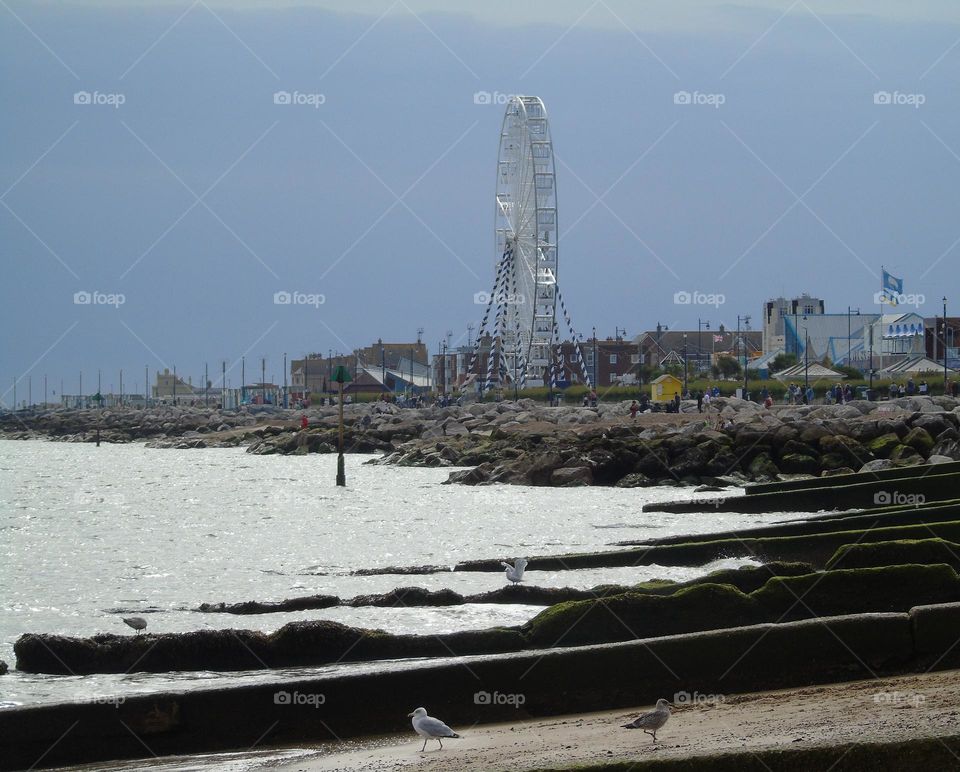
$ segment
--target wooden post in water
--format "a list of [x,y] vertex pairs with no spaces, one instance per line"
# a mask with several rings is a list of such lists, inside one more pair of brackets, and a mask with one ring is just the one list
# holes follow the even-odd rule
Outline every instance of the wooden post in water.
[[348,382],[352,379],[348,370],[345,366],[338,366],[335,371],[333,377],[334,382],[338,382],[339,416],[339,428],[338,461],[336,480],[336,486],[345,486],[344,445],[344,428],[343,409],[344,399],[343,394],[344,384]]

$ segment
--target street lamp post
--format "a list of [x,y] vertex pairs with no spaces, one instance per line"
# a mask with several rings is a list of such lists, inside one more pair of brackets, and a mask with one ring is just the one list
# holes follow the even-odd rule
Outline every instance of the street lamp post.
[[808,378],[809,370],[809,340],[807,328],[805,326],[804,331],[804,338],[805,342],[804,351],[804,381],[805,385],[804,394],[806,400],[809,388],[809,376]]
[[947,299],[944,295],[943,300],[943,319],[942,336],[943,360],[944,382],[944,396],[948,394],[947,358],[947,310],[946,305]]
[[698,317],[698,342],[697,365],[698,376],[703,369],[702,366],[702,355],[703,351],[702,344],[702,336],[701,327],[710,330],[710,321],[703,321]]
[[858,316],[860,313],[860,308],[854,309],[853,310],[849,305],[847,309],[848,321],[848,346],[846,360],[847,366],[850,366],[852,342],[851,329],[851,313],[855,310]]
[[738,346],[742,349],[743,357],[743,399],[747,399],[748,378],[747,375],[747,361],[748,357],[745,339],[741,333],[740,325],[742,320],[744,323],[744,330],[749,323],[751,317],[749,315],[743,316],[737,315],[737,338]]
[[593,330],[593,382],[592,386],[595,390],[598,386],[597,377],[598,356],[597,343],[596,328],[594,325]]
[[439,396],[442,398],[446,393],[446,357],[445,340],[441,340],[438,345],[440,354],[441,366],[440,391]]

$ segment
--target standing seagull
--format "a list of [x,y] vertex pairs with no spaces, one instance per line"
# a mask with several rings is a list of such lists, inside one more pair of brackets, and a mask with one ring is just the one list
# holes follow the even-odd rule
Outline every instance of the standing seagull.
[[127,625],[137,631],[138,635],[142,631],[146,629],[147,625],[147,621],[141,617],[125,617],[122,621]]
[[507,562],[501,561],[501,565],[505,567],[505,576],[510,582],[515,583],[522,581],[523,579],[524,572],[528,562],[526,559],[520,558],[515,560],[513,565]]
[[407,716],[412,718],[412,725],[417,734],[424,738],[424,744],[420,752],[424,752],[428,739],[436,739],[440,744],[440,748],[443,749],[441,738],[445,737],[450,738],[459,738],[461,737],[442,721],[438,719],[428,716],[426,709],[422,707],[419,707]]
[[668,700],[660,698],[657,702],[654,710],[642,714],[632,722],[624,725],[623,728],[633,729],[640,728],[646,733],[652,735],[654,744],[656,741],[656,732],[665,725],[671,714]]

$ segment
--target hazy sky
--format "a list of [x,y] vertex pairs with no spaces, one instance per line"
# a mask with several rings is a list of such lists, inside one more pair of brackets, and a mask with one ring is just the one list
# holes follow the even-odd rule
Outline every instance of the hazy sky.
[[[239,356],[268,359],[267,375],[282,381],[282,356],[416,338],[419,326],[431,351],[449,329],[456,344],[483,313],[472,298],[493,280],[493,190],[503,94],[539,94],[547,104],[559,165],[560,285],[577,331],[611,336],[617,326],[633,334],[661,323],[695,328],[699,318],[735,327],[738,314],[758,317],[766,297],[805,291],[825,298],[828,311],[871,310],[882,263],[902,279],[924,315],[938,314],[942,296],[960,314],[960,111],[960,11],[954,2],[625,2],[621,0],[473,3],[435,0],[283,2],[5,2],[0,2],[0,236],[4,341],[0,356],[2,401],[26,397],[28,373],[38,400],[46,373],[50,390],[76,392],[80,369],[88,392],[101,368],[105,387],[143,388],[143,368],[171,367],[198,382],[208,361],[213,374],[228,359],[231,385],[239,386]],[[675,304],[676,293],[699,291],[724,301],[715,305]],[[300,293],[301,304],[275,304],[276,292]],[[275,104],[275,92],[297,93],[301,104]],[[477,92],[491,92],[494,104],[476,104]]]

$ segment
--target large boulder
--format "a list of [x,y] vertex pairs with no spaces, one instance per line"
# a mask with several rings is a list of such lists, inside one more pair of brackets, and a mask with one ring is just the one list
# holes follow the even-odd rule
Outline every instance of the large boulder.
[[780,447],[781,458],[787,455],[796,454],[811,456],[817,456],[818,452],[813,445],[795,440],[789,440]]
[[914,418],[911,422],[912,427],[925,429],[932,437],[936,437],[944,431],[955,428],[955,424],[948,417],[950,413],[924,413]]
[[860,468],[859,472],[873,472],[880,471],[894,467],[894,463],[888,459],[873,459],[875,460],[869,461]]
[[[857,468],[867,461],[872,460],[873,454],[855,439],[841,435],[824,436],[820,440],[820,448],[824,454],[823,467],[828,468],[834,468],[838,466],[848,466]],[[832,462],[828,463],[826,459],[829,456],[834,456],[838,459],[839,463]]]
[[593,474],[589,466],[578,466],[576,467],[567,467],[556,469],[550,474],[550,483],[552,486],[565,487],[587,486],[593,484]]
[[794,474],[816,474],[820,469],[820,461],[816,458],[812,456],[799,453],[789,453],[782,456],[779,463],[780,469],[784,472]]
[[471,469],[457,471],[450,474],[445,484],[459,483],[469,485],[478,485],[489,481],[494,464],[487,462]]
[[939,440],[935,446],[931,450],[931,456],[934,455],[945,457],[955,461],[960,461],[960,441],[953,439],[947,439],[945,440]]
[[914,465],[922,463],[924,459],[922,455],[914,448],[908,445],[900,444],[895,447],[890,455],[890,460],[896,464],[901,466],[908,465]]
[[873,439],[866,446],[874,456],[882,458],[888,458],[896,447],[901,444],[900,437],[897,433],[891,431]]
[[716,454],[717,445],[709,441],[705,441],[689,449],[671,461],[670,467],[672,472],[679,477],[692,476],[699,476],[703,474]]
[[775,480],[780,471],[769,455],[765,453],[761,453],[754,458],[750,463],[748,469],[753,480],[765,480],[763,479]]
[[890,417],[878,418],[877,422],[878,430],[881,435],[893,432],[899,437],[904,437],[910,429],[903,417]]
[[933,437],[927,430],[921,427],[915,426],[907,434],[902,440],[903,444],[911,447],[923,456],[928,456],[935,444]]
[[800,434],[800,441],[810,444],[817,444],[821,438],[832,434],[832,432],[821,424],[817,423],[810,423],[803,428]]

